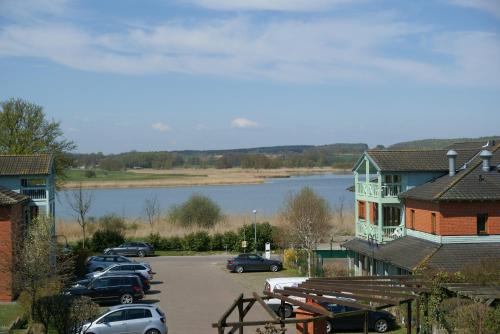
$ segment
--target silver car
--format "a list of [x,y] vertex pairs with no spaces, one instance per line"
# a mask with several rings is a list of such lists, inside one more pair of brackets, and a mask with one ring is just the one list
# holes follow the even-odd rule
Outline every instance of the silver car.
[[81,329],[80,334],[132,334],[168,334],[168,329],[165,314],[156,305],[134,304],[114,306],[110,308],[95,320],[89,323],[84,324]]
[[149,268],[144,265],[140,264],[128,263],[120,264],[112,265],[108,267],[101,271],[93,272],[86,275],[87,278],[94,278],[99,277],[105,274],[118,274],[122,271],[128,271],[139,272],[141,275],[149,280],[153,280],[153,274],[150,268]]

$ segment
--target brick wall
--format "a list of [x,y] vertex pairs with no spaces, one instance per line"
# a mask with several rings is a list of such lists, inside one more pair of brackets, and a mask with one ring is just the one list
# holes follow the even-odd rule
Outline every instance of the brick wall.
[[414,229],[421,232],[432,233],[432,228],[431,219],[432,213],[436,213],[436,229],[435,234],[444,236],[449,235],[477,235],[477,214],[484,213],[488,214],[487,230],[488,234],[500,234],[500,203],[496,202],[447,202],[437,203],[412,200],[406,200],[405,207],[406,227],[411,229],[411,210],[415,211]]
[[0,301],[12,301],[14,294],[12,284],[14,276],[12,272],[12,266],[14,238],[18,235],[22,224],[22,205],[19,204],[14,206],[4,206],[0,207],[0,288]]

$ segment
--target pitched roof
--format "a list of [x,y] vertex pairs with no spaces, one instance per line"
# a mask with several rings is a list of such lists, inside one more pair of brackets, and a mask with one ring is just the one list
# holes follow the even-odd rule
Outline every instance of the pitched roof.
[[365,240],[356,238],[341,245],[346,248],[368,256],[373,256],[375,259],[390,263],[396,266],[407,270],[412,271],[420,266],[424,266],[432,270],[455,272],[471,266],[477,265],[480,259],[487,259],[493,262],[497,259],[500,261],[500,243],[471,243],[449,244],[441,244],[410,236],[406,236],[390,242],[386,244],[373,247]]
[[3,187],[0,187],[0,206],[5,205],[11,205],[31,199],[28,196],[24,195],[18,193]]
[[399,194],[400,199],[408,199],[406,198],[428,201],[452,201],[471,200],[475,201],[480,200],[500,200],[500,170],[498,166],[500,163],[500,144],[492,149],[493,154],[490,163],[492,167],[490,171],[486,172],[482,170],[482,160],[478,155],[469,165],[469,167],[458,171],[454,176],[445,175],[439,178],[416,187]]
[[[406,172],[417,171],[424,171],[432,172],[447,171],[449,167],[448,158],[446,154],[449,150],[368,150],[365,153],[373,163],[377,166],[380,171]],[[458,150],[457,162],[457,166],[461,166],[474,157],[480,150],[479,148],[475,149]]]
[[460,142],[454,143],[446,147],[446,149],[460,150],[465,149],[476,149],[481,150],[479,149],[487,148],[487,146],[494,146],[495,144],[495,140],[490,140],[492,141],[476,141]]
[[38,154],[34,155],[0,155],[0,176],[23,175],[47,175],[51,173],[53,163],[53,159],[52,155],[48,154]]

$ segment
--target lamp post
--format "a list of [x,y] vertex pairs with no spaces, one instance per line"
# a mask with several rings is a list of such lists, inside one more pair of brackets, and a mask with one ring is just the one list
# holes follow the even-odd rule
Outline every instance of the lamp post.
[[253,211],[254,217],[254,245],[255,253],[257,253],[257,239],[256,222],[256,218],[257,210],[254,209]]

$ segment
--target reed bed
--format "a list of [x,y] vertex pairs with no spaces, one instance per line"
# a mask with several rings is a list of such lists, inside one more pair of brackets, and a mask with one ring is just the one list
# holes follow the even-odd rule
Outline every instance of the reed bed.
[[[143,239],[147,238],[151,233],[159,233],[162,237],[173,236],[183,236],[189,233],[200,231],[206,231],[212,234],[219,233],[223,233],[227,231],[236,231],[245,225],[252,225],[254,218],[252,214],[230,214],[223,217],[222,221],[212,228],[209,229],[197,227],[185,227],[174,224],[169,221],[167,217],[163,217],[152,226],[142,219],[131,219],[125,218],[126,227],[125,232],[125,238]],[[341,217],[337,214],[333,214],[331,222],[332,228],[331,235],[354,235],[354,216],[352,212],[347,212]],[[57,219],[56,224],[56,234],[65,236],[69,242],[75,242],[82,238],[81,228],[76,221],[72,220]],[[274,226],[279,225],[280,220],[278,215],[264,216],[261,215],[257,217],[257,223],[268,222]],[[99,228],[98,223],[90,223],[87,227],[87,237],[89,237]]]

